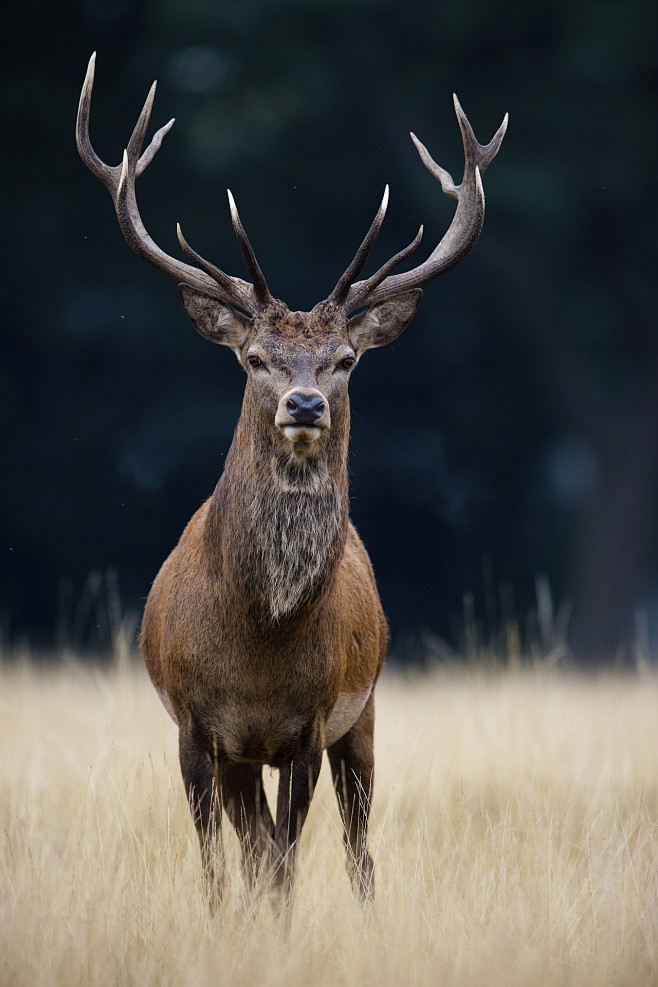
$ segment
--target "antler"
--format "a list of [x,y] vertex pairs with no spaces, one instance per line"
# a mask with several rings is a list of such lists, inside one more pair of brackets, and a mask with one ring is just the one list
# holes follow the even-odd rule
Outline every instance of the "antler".
[[89,117],[95,70],[95,52],[90,59],[80,98],[76,127],[76,138],[78,150],[85,164],[107,188],[113,200],[120,228],[129,246],[138,254],[154,266],[178,281],[183,282],[219,300],[239,307],[251,315],[273,300],[240,220],[232,195],[228,192],[233,226],[253,284],[228,275],[204,259],[189,247],[178,226],[178,238],[184,250],[197,266],[193,267],[165,253],[150,237],[141,220],[135,195],[135,181],[146,169],[161,146],[162,141],[173,125],[174,119],[158,130],[145,151],[141,152],[152,109],[156,88],[156,81],[152,85],[127,147],[124,151],[121,165],[109,166],[101,160],[92,147],[89,135]]
[[391,271],[417,247],[422,237],[422,226],[413,242],[389,260],[370,278],[354,283],[354,278],[359,274],[378,235],[384,218],[388,196],[388,188],[374,222],[353,260],[338,282],[328,300],[341,305],[349,312],[361,307],[374,304],[406,291],[416,288],[453,267],[465,257],[477,242],[484,221],[485,203],[481,177],[498,152],[507,128],[508,114],[491,141],[486,147],[479,144],[455,94],[454,103],[463,141],[465,165],[462,183],[456,187],[449,173],[434,161],[422,143],[411,133],[412,139],[426,168],[439,182],[444,193],[458,202],[457,209],[447,233],[424,263],[407,272],[391,275]]

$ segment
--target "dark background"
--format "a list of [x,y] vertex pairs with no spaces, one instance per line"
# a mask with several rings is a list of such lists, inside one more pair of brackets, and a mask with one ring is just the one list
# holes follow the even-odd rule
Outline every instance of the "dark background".
[[0,485],[1,619],[5,640],[92,647],[99,643],[93,597],[118,590],[125,610],[138,612],[154,575],[188,518],[216,483],[239,410],[244,375],[231,354],[200,339],[179,306],[176,285],[133,255],[121,238],[108,194],[77,157],[73,132],[78,96],[90,52],[99,51],[91,128],[96,151],[112,165],[118,162],[153,77],[160,79],[153,124],[178,121],[138,188],[142,215],[154,239],[177,257],[176,220],[197,250],[231,273],[244,276],[226,208],[225,188],[230,185],[273,292],[294,308],[307,309],[329,293],[369,225],[386,182],[391,184],[389,215],[369,271],[408,242],[425,222],[425,255],[448,227],[454,207],[422,167],[407,134],[412,129],[459,181],[463,157],[450,94],[456,90],[481,142],[487,142],[508,110],[510,131],[485,180],[488,211],[481,243],[463,264],[427,287],[420,313],[396,345],[367,354],[353,380],[352,514],[373,558],[398,655],[418,657],[436,635],[461,648],[465,623],[493,641],[510,621],[531,639],[538,584],[546,622],[546,585],[568,626],[570,647],[581,661],[609,661],[651,644],[658,594],[658,335],[656,323],[657,11],[655,0],[516,3],[258,0],[88,0],[83,3],[9,3],[3,24],[2,169],[3,246]]

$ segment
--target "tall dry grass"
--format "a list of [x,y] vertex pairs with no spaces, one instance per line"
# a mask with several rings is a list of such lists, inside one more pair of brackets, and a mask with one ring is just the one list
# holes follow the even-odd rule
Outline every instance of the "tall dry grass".
[[658,985],[658,678],[654,675],[587,679],[559,671],[445,672],[403,679],[385,675],[378,692],[377,773],[371,840],[377,871],[377,905],[366,915],[352,898],[344,867],[338,815],[325,766],[303,839],[291,936],[286,942],[265,900],[259,909],[241,909],[235,838],[226,834],[231,889],[221,914],[209,916],[199,878],[198,853],[177,765],[176,733],[140,667],[125,663],[106,671],[70,664],[43,671],[26,663],[0,669],[1,736],[0,973],[1,983],[25,987],[108,985],[385,985],[551,985]]

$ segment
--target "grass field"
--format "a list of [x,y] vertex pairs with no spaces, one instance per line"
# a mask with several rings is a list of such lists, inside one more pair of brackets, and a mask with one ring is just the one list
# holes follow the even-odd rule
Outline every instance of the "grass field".
[[441,672],[413,678],[384,677],[378,692],[377,773],[371,839],[377,874],[377,900],[373,912],[364,914],[352,897],[344,867],[338,815],[325,764],[303,839],[291,936],[286,942],[266,900],[256,909],[241,909],[236,846],[232,831],[226,838],[230,886],[223,911],[211,918],[200,885],[197,846],[178,772],[176,732],[138,664],[91,670],[69,662],[44,672],[26,663],[0,668],[1,793],[0,804],[0,982],[13,987],[112,985],[397,985],[534,985],[658,985],[658,676],[585,678],[559,671]]

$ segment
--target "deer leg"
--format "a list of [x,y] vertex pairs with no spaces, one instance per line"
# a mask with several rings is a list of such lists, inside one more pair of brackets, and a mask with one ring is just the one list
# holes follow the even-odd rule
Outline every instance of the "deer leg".
[[275,827],[262,784],[262,769],[260,765],[246,764],[230,764],[223,767],[221,781],[221,795],[223,806],[238,835],[241,843],[243,872],[247,887],[251,890],[261,872],[269,867],[275,833]]
[[318,724],[314,720],[301,734],[293,758],[281,766],[277,798],[277,808],[274,849],[274,887],[280,905],[285,907],[291,902],[297,842],[306,818],[322,763],[322,746]]
[[179,754],[181,770],[191,812],[199,840],[203,869],[210,897],[211,909],[221,902],[224,864],[220,825],[221,821],[221,807],[217,787],[218,767],[209,753],[193,722],[180,728],[179,739]]
[[374,871],[372,859],[367,849],[367,828],[373,786],[374,766],[373,742],[374,726],[374,698],[372,693],[358,720],[347,733],[327,749],[333,780],[344,828],[343,839],[347,854],[347,868],[354,891],[363,902],[374,898]]

